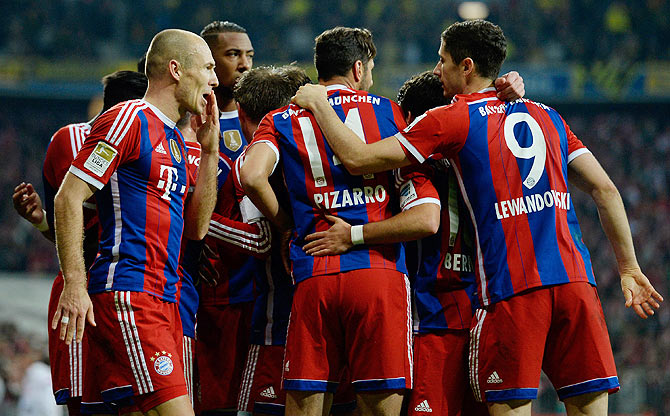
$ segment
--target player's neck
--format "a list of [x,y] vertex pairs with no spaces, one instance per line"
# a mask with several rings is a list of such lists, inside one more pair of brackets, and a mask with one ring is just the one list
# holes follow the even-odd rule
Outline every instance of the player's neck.
[[151,83],[143,99],[157,108],[167,117],[174,122],[178,122],[182,116],[179,111],[179,104],[175,98],[174,93],[174,88],[169,87],[157,88],[152,88]]
[[349,88],[354,90],[358,89],[358,83],[354,82],[350,77],[344,76],[337,76],[332,78],[327,81],[322,80],[324,79],[319,79],[319,84],[324,86],[337,85],[343,85]]
[[225,87],[218,87],[214,89],[219,109],[222,113],[223,112],[237,111],[236,103],[232,95],[232,89]]
[[495,85],[491,79],[478,77],[475,77],[466,84],[463,94],[472,94]]

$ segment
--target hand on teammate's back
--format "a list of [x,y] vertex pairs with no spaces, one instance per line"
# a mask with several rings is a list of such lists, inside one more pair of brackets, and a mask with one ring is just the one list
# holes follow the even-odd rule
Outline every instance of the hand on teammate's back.
[[351,239],[351,225],[338,217],[329,215],[325,215],[326,219],[333,224],[328,230],[313,233],[304,237],[308,243],[302,248],[306,253],[313,256],[339,255],[345,252],[353,246]]

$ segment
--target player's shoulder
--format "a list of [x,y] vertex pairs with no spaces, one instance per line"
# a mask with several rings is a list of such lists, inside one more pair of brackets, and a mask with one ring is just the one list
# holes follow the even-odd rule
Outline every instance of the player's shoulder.
[[90,132],[91,126],[88,122],[81,123],[74,123],[66,125],[58,129],[53,135],[50,142],[59,141],[71,141],[73,138],[82,137],[82,141],[85,136]]

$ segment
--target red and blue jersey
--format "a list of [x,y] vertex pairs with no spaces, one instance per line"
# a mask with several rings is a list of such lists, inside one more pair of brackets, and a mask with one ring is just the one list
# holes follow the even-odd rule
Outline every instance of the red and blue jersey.
[[202,285],[202,305],[226,305],[253,301],[255,296],[254,280],[262,267],[264,260],[268,255],[271,242],[271,234],[269,226],[266,222],[249,223],[244,221],[243,212],[244,204],[240,205],[237,199],[235,190],[236,174],[233,170],[234,161],[230,160],[220,147],[220,167],[222,166],[221,161],[225,161],[225,180],[218,191],[217,202],[210,223],[206,239],[207,244],[215,250],[219,259],[211,262],[219,276],[217,285],[213,287]]
[[[290,247],[293,277],[296,283],[311,277],[360,269],[391,269],[406,273],[404,250],[401,244],[358,246],[341,255],[334,256],[312,257],[303,251],[306,236],[316,231],[324,231],[331,227],[324,214],[336,215],[354,226],[390,218],[396,205],[392,173],[357,176],[350,175],[330,148],[311,113],[294,105],[289,105],[266,115],[255,134],[252,144],[264,143],[270,146],[281,159],[281,164],[289,195],[295,228]],[[329,101],[340,118],[357,133],[362,140],[371,143],[395,134],[405,125],[400,108],[390,100],[362,91],[355,91],[340,85],[328,86]]]
[[173,122],[158,109],[144,100],[132,100],[117,104],[97,119],[88,138],[70,168],[71,173],[99,190],[95,193],[101,229],[99,253],[89,272],[89,293],[96,293],[113,290],[146,292],[168,302],[176,302],[179,257],[183,226],[184,201],[189,187],[196,184],[186,166],[186,151],[183,137]]
[[589,253],[583,242],[568,188],[567,165],[576,157],[588,151],[556,111],[543,104],[524,99],[508,103],[497,100],[494,88],[488,88],[478,93],[456,96],[452,104],[431,110],[419,117],[401,133],[396,136],[408,155],[420,162],[447,157],[454,167],[465,202],[475,227],[475,270],[481,304],[486,306],[536,287],[579,281],[595,284]]
[[[256,345],[285,345],[293,294],[293,286],[291,278],[286,272],[281,257],[281,245],[279,241],[272,242],[272,236],[268,221],[245,194],[239,178],[239,172],[245,158],[244,152],[235,162],[233,175],[236,195],[244,223],[250,226],[257,227],[260,232],[255,232],[251,229],[247,231],[246,245],[251,254],[263,260],[258,266],[255,276],[256,294],[252,315],[250,343]],[[283,186],[271,181],[276,186],[282,186],[281,190],[277,188],[275,192],[282,192]],[[281,172],[275,172],[275,177]]]
[[[229,160],[234,162],[242,153],[248,143],[242,131],[238,113],[236,109],[235,111],[223,112],[220,115],[219,124],[220,122],[220,136],[219,149],[220,153],[226,156]],[[222,178],[221,184],[225,181],[226,177]],[[230,170],[229,166],[228,173]]]
[[[179,266],[180,276],[177,298],[182,326],[184,336],[195,338],[196,315],[199,302],[199,293],[195,283],[198,278],[200,257],[202,249],[202,241],[195,240],[191,240],[183,236],[182,241]],[[185,142],[187,153],[187,166],[193,178],[197,178],[198,169],[200,161],[201,145],[197,142]]]
[[[91,129],[91,125],[87,123],[68,124],[58,130],[52,137],[48,147],[43,166],[43,183],[45,194],[44,205],[50,229],[54,230],[54,199],[72,162],[81,148]],[[85,264],[87,268],[92,264],[98,249],[98,222],[95,201],[93,197],[83,203],[84,221],[84,254]]]
[[406,210],[423,203],[434,203],[440,206],[440,226],[436,234],[406,244],[406,254],[413,295],[414,333],[426,333],[448,329],[469,329],[472,316],[477,303],[474,294],[476,288],[474,270],[474,231],[459,188],[455,174],[447,161],[443,159],[438,161],[432,161],[418,167],[404,168],[397,172],[397,184],[399,188],[401,209]]

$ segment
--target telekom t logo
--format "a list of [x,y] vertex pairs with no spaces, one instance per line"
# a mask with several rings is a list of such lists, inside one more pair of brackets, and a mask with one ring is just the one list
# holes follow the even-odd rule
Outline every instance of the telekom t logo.
[[[176,191],[179,184],[178,182],[178,173],[177,168],[171,166],[161,165],[160,168],[160,179],[157,185],[158,189],[164,189],[165,193],[160,197],[170,202],[171,198],[170,193]],[[182,185],[180,194],[183,195],[185,191],[185,185]]]

